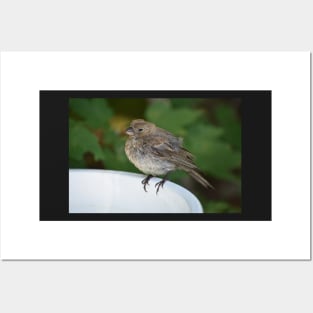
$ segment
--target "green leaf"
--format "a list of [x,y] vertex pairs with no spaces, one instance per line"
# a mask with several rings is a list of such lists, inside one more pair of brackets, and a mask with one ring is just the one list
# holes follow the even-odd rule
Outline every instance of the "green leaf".
[[194,109],[188,108],[172,108],[170,101],[166,99],[160,99],[152,102],[148,107],[145,114],[146,119],[151,122],[156,123],[158,127],[164,128],[176,135],[184,135],[186,131],[186,126],[190,125],[196,122],[203,113],[202,111]]
[[173,107],[176,108],[182,108],[182,107],[186,108],[191,108],[197,104],[201,99],[197,98],[171,98],[171,102]]
[[207,213],[240,213],[241,209],[230,205],[228,202],[220,201],[209,201],[203,205],[204,212]]
[[156,122],[160,120],[159,119],[166,115],[171,108],[171,106],[170,102],[165,99],[161,99],[157,100],[154,100],[147,108],[145,114],[146,119],[152,122]]
[[79,161],[83,159],[84,153],[89,152],[93,153],[95,160],[103,160],[103,152],[97,138],[91,131],[87,129],[83,123],[75,121],[70,118],[69,129],[69,158],[73,160]]
[[216,107],[215,112],[215,116],[219,125],[224,128],[224,137],[230,144],[239,149],[241,149],[241,124],[239,119],[236,115],[235,109],[233,107],[224,105],[221,105]]
[[106,99],[100,98],[87,99],[83,98],[70,98],[69,105],[70,103],[70,110],[72,111],[88,124],[92,128],[97,128],[106,126],[113,115],[113,111],[109,106]]
[[220,139],[223,133],[223,129],[207,124],[199,124],[191,127],[185,139],[185,146],[196,156],[196,163],[201,170],[217,178],[235,182],[239,180],[232,172],[233,170],[240,167],[241,161],[241,156],[239,152],[233,150],[229,144]]
[[81,159],[82,160],[78,160],[69,158],[69,168],[85,168],[86,166],[86,165],[85,161]]

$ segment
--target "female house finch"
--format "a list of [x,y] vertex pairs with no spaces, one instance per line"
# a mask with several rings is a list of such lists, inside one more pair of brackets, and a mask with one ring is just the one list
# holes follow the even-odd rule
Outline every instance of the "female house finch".
[[212,185],[202,176],[199,170],[193,161],[193,155],[182,146],[182,138],[175,137],[173,134],[153,124],[142,119],[137,119],[132,121],[129,128],[127,128],[126,133],[129,137],[125,145],[125,151],[128,158],[138,169],[148,176],[142,181],[142,183],[146,192],[146,186],[151,178],[154,176],[165,175],[161,181],[155,184],[157,188],[156,193],[158,193],[160,187],[164,185],[169,172],[176,170],[182,170],[186,172],[206,188],[210,187],[214,189]]

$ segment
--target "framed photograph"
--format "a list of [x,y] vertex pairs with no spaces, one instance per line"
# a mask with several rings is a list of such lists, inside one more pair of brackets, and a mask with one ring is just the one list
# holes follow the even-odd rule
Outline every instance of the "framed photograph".
[[2,179],[1,214],[1,258],[14,259],[193,260],[310,260],[310,132],[310,54],[305,52],[63,52],[6,52],[1,54],[1,171]]
[[[40,192],[45,195],[40,197],[40,220],[224,220],[271,220],[271,91],[40,91]],[[130,125],[137,126],[141,133],[126,135]],[[51,172],[51,156],[57,151],[59,158]],[[50,201],[58,188],[56,201]],[[146,136],[143,127],[148,127]],[[149,132],[152,126],[155,133]],[[138,147],[131,149],[138,142]]]

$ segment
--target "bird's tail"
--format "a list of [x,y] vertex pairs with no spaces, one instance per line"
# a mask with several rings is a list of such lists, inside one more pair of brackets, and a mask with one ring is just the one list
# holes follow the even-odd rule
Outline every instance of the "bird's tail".
[[198,170],[192,169],[185,169],[189,175],[197,181],[202,185],[207,188],[211,187],[209,188],[215,189],[203,176]]

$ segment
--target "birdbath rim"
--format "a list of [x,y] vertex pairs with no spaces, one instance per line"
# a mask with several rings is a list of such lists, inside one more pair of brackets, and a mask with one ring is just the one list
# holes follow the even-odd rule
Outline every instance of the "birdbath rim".
[[[122,171],[99,169],[69,169],[70,199],[70,213],[79,213],[80,209],[76,208],[86,203],[95,201],[104,203],[111,202],[111,208],[102,213],[125,213],[121,205],[117,212],[112,209],[117,202],[121,202],[125,207],[130,206],[131,200],[138,199],[138,203],[142,203],[142,206],[148,207],[147,213],[172,213],[172,211],[166,212],[166,208],[160,212],[150,212],[150,204],[156,208],[157,205],[175,207],[175,200],[178,208],[180,203],[189,208],[189,212],[182,211],[181,213],[203,213],[202,205],[195,195],[185,188],[177,184],[167,180],[163,189],[162,187],[156,195],[154,184],[163,178],[153,177],[146,193],[143,189],[143,186],[141,182],[146,176],[142,174]],[[102,185],[103,179],[106,179],[104,184],[108,187],[106,189]],[[145,213],[144,207],[138,213]],[[129,197],[129,203],[125,201],[125,197]],[[129,213],[137,213],[137,212],[130,209]],[[100,194],[106,194],[106,198],[103,196]],[[82,197],[86,199],[77,199]],[[90,212],[93,213],[100,213],[98,212]]]

